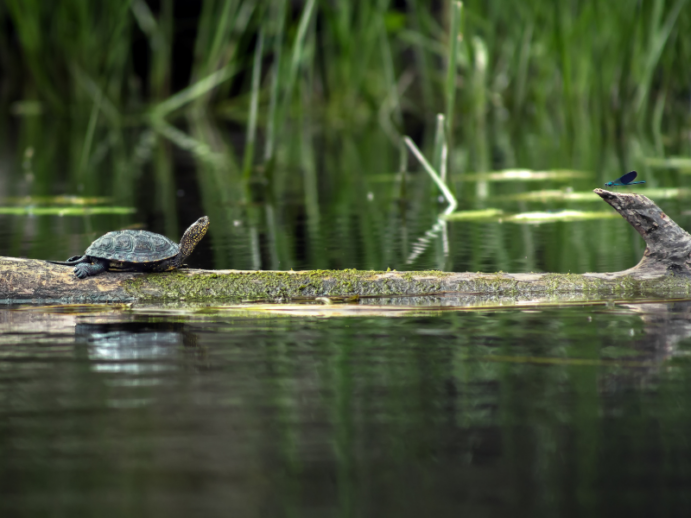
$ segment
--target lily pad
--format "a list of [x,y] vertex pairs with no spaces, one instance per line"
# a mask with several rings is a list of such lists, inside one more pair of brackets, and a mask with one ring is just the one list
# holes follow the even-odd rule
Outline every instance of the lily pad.
[[491,209],[461,211],[453,212],[442,217],[445,219],[451,221],[474,221],[490,219],[495,219],[503,215],[503,211],[499,209],[489,208]]
[[456,175],[458,180],[469,181],[529,181],[552,180],[567,180],[575,178],[584,178],[591,177],[592,173],[583,171],[569,170],[560,170],[538,171],[527,169],[508,169],[504,170],[482,173],[469,173],[460,175]]
[[113,215],[119,215],[132,214],[136,212],[135,207],[120,207],[118,206],[106,207],[15,207],[0,207],[0,215],[40,216],[71,216],[102,215],[106,214]]
[[[602,199],[591,191],[546,190],[540,190],[515,194],[506,197],[505,199],[521,201],[542,202],[561,201],[584,202],[600,202]],[[624,187],[618,187],[616,192],[638,192],[652,199],[671,199],[687,197],[691,194],[691,190],[683,188],[644,188],[633,191],[630,189],[623,191]]]
[[540,202],[555,201],[575,201],[579,202],[586,201],[596,201],[601,202],[601,198],[593,193],[592,191],[580,191],[580,192],[560,190],[539,190],[515,194],[506,197],[506,199],[522,201],[535,201]]
[[530,223],[534,224],[541,223],[563,221],[574,221],[619,218],[619,214],[613,211],[579,211],[565,210],[557,212],[530,212],[517,214],[505,218],[505,221],[516,223]]
[[5,202],[14,205],[32,206],[37,205],[97,205],[111,202],[111,198],[107,197],[86,197],[66,195],[60,195],[56,196],[32,196],[10,197],[5,199]]

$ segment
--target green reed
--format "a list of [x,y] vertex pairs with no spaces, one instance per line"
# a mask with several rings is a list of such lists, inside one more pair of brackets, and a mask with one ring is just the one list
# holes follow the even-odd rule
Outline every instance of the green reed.
[[[434,11],[426,1],[410,0],[395,6],[389,0],[338,2],[325,1],[211,0],[202,3],[198,18],[178,19],[174,1],[64,0],[53,2],[8,0],[0,9],[0,22],[11,24],[16,38],[0,34],[0,60],[5,70],[0,103],[23,99],[12,107],[19,115],[18,150],[36,149],[30,194],[57,194],[56,189],[87,195],[112,195],[120,206],[134,206],[141,182],[149,182],[154,193],[152,207],[170,223],[165,233],[176,234],[176,192],[171,153],[178,147],[195,160],[204,210],[214,220],[214,231],[228,240],[248,240],[247,255],[229,258],[227,251],[214,249],[217,266],[289,268],[302,262],[315,266],[350,266],[361,256],[368,267],[380,266],[381,256],[394,265],[403,265],[411,247],[436,221],[444,207],[434,204],[438,193],[428,176],[417,177],[418,161],[409,157],[402,137],[413,134],[422,155],[428,158],[463,211],[491,208],[484,198],[526,190],[522,182],[506,188],[485,181],[463,190],[464,173],[512,167],[577,168],[609,175],[609,171],[632,168],[646,156],[691,155],[684,99],[690,87],[685,67],[691,56],[691,13],[685,0],[644,0],[635,4],[576,1],[556,4],[547,0],[513,3],[446,0]],[[523,253],[529,265],[537,249],[534,227],[515,229],[474,227],[466,233],[468,248],[449,250],[452,256],[483,269],[489,263],[505,269],[509,257]],[[601,269],[604,260],[625,267],[632,257],[611,259],[595,238],[587,250],[579,248],[560,223],[550,231],[568,253],[546,252],[555,271]],[[188,78],[180,85],[172,82],[181,65],[173,43],[192,24],[196,30]],[[363,243],[364,250],[349,249],[337,257],[324,256],[334,233],[342,240]],[[243,150],[213,120],[215,116],[241,125],[245,139]],[[630,236],[603,221],[601,231],[622,245]],[[295,250],[301,246],[293,230],[304,225],[308,259],[298,257]],[[136,65],[132,49],[148,53],[148,66]],[[391,183],[376,183],[369,174],[389,175]],[[529,203],[517,201],[513,212],[527,212]],[[30,115],[27,106],[38,106],[43,116]],[[353,206],[360,213],[351,221]]]
[[[18,53],[14,53],[8,38],[0,39],[4,54],[17,56],[8,61],[17,96],[36,94],[49,111],[89,114],[94,97],[84,85],[84,77],[93,83],[116,112],[131,114],[134,107],[151,107],[160,116],[189,105],[245,119],[259,99],[258,126],[267,128],[269,158],[285,121],[296,114],[295,85],[310,98],[310,108],[328,121],[355,124],[376,120],[385,114],[400,136],[403,110],[410,123],[433,128],[435,113],[444,113],[450,145],[481,133],[493,109],[507,110],[516,133],[528,118],[556,131],[562,146],[571,147],[574,158],[591,137],[610,139],[618,127],[645,129],[655,116],[659,122],[672,108],[673,100],[689,88],[687,76],[678,72],[691,53],[691,45],[682,36],[691,26],[691,15],[684,1],[647,0],[636,4],[582,2],[558,3],[540,0],[528,3],[468,2],[465,6],[455,0],[446,1],[439,11],[431,11],[428,2],[409,0],[404,7],[393,7],[388,0],[339,3],[308,0],[289,13],[287,3],[264,0],[204,1],[197,19],[176,19],[173,0],[163,0],[154,12],[145,0],[91,2],[87,0],[64,0],[55,3],[9,0],[0,16],[8,19],[17,34]],[[197,28],[188,87],[171,91],[171,79],[178,57],[171,54],[177,33],[192,22]],[[132,45],[142,33],[147,40],[150,59],[145,78],[133,68]],[[252,79],[256,64],[268,65],[268,74]],[[257,56],[255,40],[262,33],[267,43]],[[479,148],[474,159],[480,168],[488,155]],[[580,131],[584,124],[599,128],[596,133]],[[387,99],[394,111],[381,110]]]

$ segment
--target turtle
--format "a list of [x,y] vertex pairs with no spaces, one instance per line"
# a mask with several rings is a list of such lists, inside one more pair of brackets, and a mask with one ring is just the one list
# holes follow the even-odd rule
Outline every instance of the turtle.
[[86,250],[84,255],[71,257],[65,261],[48,261],[55,264],[74,266],[74,274],[81,279],[98,275],[106,271],[129,272],[133,271],[148,272],[161,272],[175,270],[181,266],[207,232],[210,223],[208,216],[203,216],[190,226],[183,235],[179,244],[162,235],[147,231],[137,230],[125,230],[109,232],[95,240]]

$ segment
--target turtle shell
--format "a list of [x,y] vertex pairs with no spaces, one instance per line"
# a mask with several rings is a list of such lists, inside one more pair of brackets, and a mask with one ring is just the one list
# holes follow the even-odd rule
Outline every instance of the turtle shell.
[[95,240],[87,249],[84,255],[115,261],[135,263],[141,264],[160,261],[174,257],[179,253],[178,245],[163,235],[145,231],[124,230],[110,232]]

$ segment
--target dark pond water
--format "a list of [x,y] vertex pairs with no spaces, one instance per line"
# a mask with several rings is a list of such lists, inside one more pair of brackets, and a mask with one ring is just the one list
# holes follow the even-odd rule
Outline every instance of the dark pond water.
[[[453,309],[456,301],[410,300],[407,310],[375,307],[381,300],[322,312],[308,305],[287,312],[170,306],[78,308],[22,307],[0,308],[0,516],[287,516],[292,517],[545,516],[687,516],[691,508],[691,458],[687,431],[691,430],[691,302],[542,307]],[[439,220],[446,206],[431,180],[410,157],[407,175],[400,175],[400,152],[378,127],[352,132],[309,127],[285,135],[273,171],[254,170],[248,183],[232,151],[238,139],[219,126],[190,119],[164,134],[145,127],[95,133],[94,152],[85,159],[83,126],[67,133],[58,119],[26,117],[0,129],[9,138],[0,140],[0,255],[60,260],[82,252],[95,238],[112,229],[145,228],[177,239],[189,224],[205,213],[211,219],[211,230],[187,262],[193,267],[279,270],[329,268],[530,272],[618,271],[636,265],[644,249],[641,237],[590,191],[636,167],[648,183],[639,188],[685,228],[691,228],[686,202],[691,177],[678,169],[653,169],[645,164],[651,145],[630,145],[624,158],[604,144],[586,153],[564,150],[548,131],[525,131],[509,141],[498,129],[491,148],[500,160],[480,163],[468,143],[454,152],[449,183],[462,211],[495,210],[502,215],[483,219]],[[575,221],[510,221],[512,215],[538,212],[548,216],[574,210],[590,219]],[[528,174],[484,177],[482,170],[529,167]]]
[[691,302],[657,303],[571,307],[409,313],[396,318],[279,316],[264,312],[198,308],[190,312],[165,307],[101,308],[5,308],[0,311],[0,512],[4,516],[410,516],[588,516],[687,516],[691,506],[691,455],[688,436],[691,425]]
[[[81,148],[83,135],[64,134],[57,120],[26,118],[7,128],[8,142],[0,143],[0,255],[60,260],[83,252],[90,243],[105,232],[127,228],[149,229],[178,240],[184,229],[202,215],[210,216],[210,231],[188,263],[195,267],[276,270],[327,268],[470,271],[553,272],[620,271],[638,263],[644,248],[642,239],[591,190],[635,167],[647,183],[622,190],[646,193],[683,227],[691,229],[691,214],[687,209],[691,176],[678,169],[648,167],[644,150],[621,159],[609,147],[571,158],[546,135],[529,144],[520,142],[504,154],[515,158],[484,165],[467,160],[467,149],[453,161],[448,183],[458,200],[458,211],[496,210],[498,216],[481,219],[439,220],[447,205],[439,190],[411,154],[405,175],[400,175],[400,152],[377,126],[356,131],[321,128],[306,140],[298,133],[287,135],[277,164],[270,173],[258,167],[248,183],[237,165],[239,158],[229,151],[238,137],[211,123],[204,134],[192,124],[181,122],[179,131],[204,149],[216,144],[215,154],[179,148],[183,145],[147,128],[128,128],[119,153],[108,146],[108,133],[102,135],[104,148],[88,165],[77,164],[68,150]],[[510,220],[512,216],[530,214],[557,215],[565,211],[575,211],[592,219],[571,221]]]

